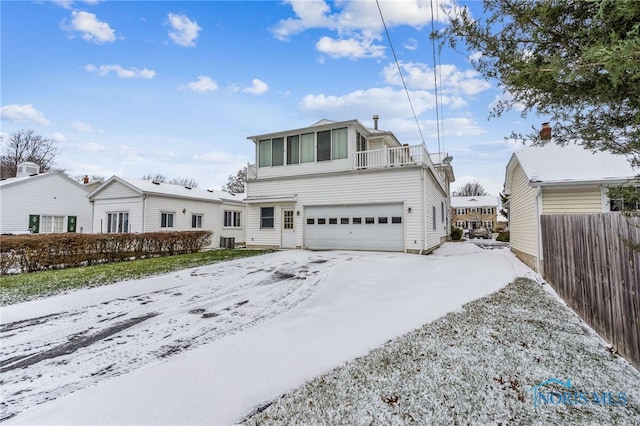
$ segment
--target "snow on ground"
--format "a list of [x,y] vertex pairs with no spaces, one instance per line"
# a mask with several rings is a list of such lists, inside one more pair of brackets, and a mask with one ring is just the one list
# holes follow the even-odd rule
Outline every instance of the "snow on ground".
[[4,307],[0,326],[3,408],[9,424],[227,424],[239,421],[255,408],[329,370],[423,324],[460,309],[463,304],[496,291],[519,276],[534,275],[506,249],[481,250],[467,243],[448,243],[430,256],[388,253],[286,251],[187,270],[162,276],[80,291],[43,300]]

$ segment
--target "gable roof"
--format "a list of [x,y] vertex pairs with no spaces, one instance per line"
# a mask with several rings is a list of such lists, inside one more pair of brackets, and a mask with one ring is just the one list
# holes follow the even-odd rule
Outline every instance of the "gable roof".
[[110,185],[117,182],[129,188],[140,195],[147,194],[162,196],[219,202],[225,202],[242,203],[243,195],[233,195],[223,191],[211,190],[206,190],[195,188],[189,188],[184,186],[165,183],[155,183],[149,180],[124,178],[116,176],[112,176],[102,185],[90,193],[87,197],[93,198]]
[[304,133],[316,130],[313,128],[324,127],[344,126],[353,125],[357,125],[366,132],[368,137],[377,136],[391,136],[400,146],[400,143],[392,132],[384,130],[370,128],[363,125],[360,121],[356,119],[341,121],[337,121],[326,119],[322,119],[307,127],[280,131],[259,135],[249,136],[246,138],[256,143],[261,139],[265,139],[282,136],[283,134]]
[[633,180],[640,170],[634,171],[626,156],[612,154],[608,152],[592,152],[574,144],[563,146],[551,143],[541,147],[527,147],[513,154],[507,166],[506,184],[510,184],[509,171],[515,167],[516,162],[520,164],[526,175],[531,186],[556,186],[582,184],[620,184]]
[[494,196],[473,196],[469,197],[459,196],[452,196],[450,204],[452,208],[484,207],[495,207],[499,205],[498,197]]
[[58,176],[66,180],[72,184],[83,190],[88,193],[89,191],[82,183],[78,182],[65,174],[59,171],[51,171],[44,173],[28,176],[8,178],[6,179],[0,180],[0,188],[4,188],[15,185],[20,184],[35,182],[39,182],[47,179],[53,176]]

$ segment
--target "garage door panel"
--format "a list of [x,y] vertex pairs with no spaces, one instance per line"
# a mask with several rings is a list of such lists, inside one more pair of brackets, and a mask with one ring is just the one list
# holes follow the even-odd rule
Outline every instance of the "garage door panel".
[[305,226],[304,231],[305,247],[311,249],[340,249],[363,250],[404,251],[404,231],[403,204],[378,204],[376,205],[332,206],[317,206],[305,208]]

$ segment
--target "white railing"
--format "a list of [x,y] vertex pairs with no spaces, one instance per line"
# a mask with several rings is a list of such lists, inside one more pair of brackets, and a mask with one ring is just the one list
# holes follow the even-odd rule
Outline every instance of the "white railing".
[[246,175],[247,180],[257,179],[257,168],[256,164],[247,164],[247,177]]
[[424,145],[407,145],[401,147],[380,149],[376,150],[361,151],[354,153],[354,168],[359,169],[389,167],[413,164],[421,164],[425,163],[428,155]]

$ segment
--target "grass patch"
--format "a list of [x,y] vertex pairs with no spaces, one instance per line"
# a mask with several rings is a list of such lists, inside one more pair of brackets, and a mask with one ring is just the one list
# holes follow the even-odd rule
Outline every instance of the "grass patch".
[[[601,339],[572,312],[533,281],[521,278],[496,293],[465,305],[462,311],[451,313],[408,334],[389,342],[365,356],[354,360],[259,408],[244,423],[252,425],[331,424],[367,425],[372,424],[396,425],[411,424],[637,424],[640,417],[640,373],[623,359],[611,353]],[[570,379],[575,391],[626,393],[627,404],[555,404],[534,406],[533,387],[550,378]],[[550,392],[562,392],[568,390],[555,384],[544,388]]]
[[74,289],[100,286],[130,279],[136,279],[228,260],[258,255],[271,252],[267,250],[230,249],[228,250],[212,250],[189,254],[137,260],[99,265],[12,275],[5,275],[0,278],[0,306],[3,306],[58,294]]

